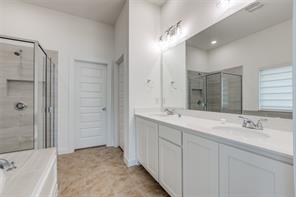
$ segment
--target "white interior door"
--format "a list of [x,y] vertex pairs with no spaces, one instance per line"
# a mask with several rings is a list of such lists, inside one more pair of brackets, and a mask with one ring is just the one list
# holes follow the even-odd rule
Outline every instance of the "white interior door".
[[124,87],[125,89],[124,70],[124,66],[123,61],[118,67],[118,93],[119,91],[118,98],[118,112],[119,110],[118,116],[118,120],[119,138],[119,145],[123,151],[124,149],[124,131],[125,125],[124,126],[125,119],[125,115],[124,117],[125,111],[124,109],[125,105],[125,94]]
[[107,81],[106,83],[107,66],[103,64],[99,64],[95,63],[80,61],[75,62],[77,84],[76,85],[76,103],[77,109],[75,110],[77,119],[76,124],[76,149],[99,146],[106,144],[106,127],[107,123],[106,110],[106,95],[107,97],[106,89]]

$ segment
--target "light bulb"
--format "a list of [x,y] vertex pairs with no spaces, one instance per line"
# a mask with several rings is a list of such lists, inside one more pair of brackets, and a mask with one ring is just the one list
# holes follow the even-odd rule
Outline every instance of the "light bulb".
[[211,42],[212,46],[213,45],[217,44],[217,42],[218,41],[214,40],[212,41]]

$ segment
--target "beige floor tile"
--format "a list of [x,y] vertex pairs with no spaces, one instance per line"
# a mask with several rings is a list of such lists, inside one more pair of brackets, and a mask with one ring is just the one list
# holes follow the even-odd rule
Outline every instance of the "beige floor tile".
[[102,147],[98,148],[88,149],[78,151],[74,153],[58,157],[58,167],[59,197],[167,197],[168,195],[152,177],[140,166],[128,168],[125,165],[123,161],[123,155],[121,150],[117,148],[111,148]]

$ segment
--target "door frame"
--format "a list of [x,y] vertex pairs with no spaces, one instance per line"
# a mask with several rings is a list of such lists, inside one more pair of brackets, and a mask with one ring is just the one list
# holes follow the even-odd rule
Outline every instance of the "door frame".
[[70,148],[69,152],[74,152],[76,147],[76,143],[77,131],[75,127],[77,109],[76,111],[76,104],[75,99],[71,99],[71,98],[75,98],[75,93],[77,92],[77,88],[75,85],[76,67],[75,69],[76,64],[74,63],[79,62],[83,62],[97,64],[106,65],[107,74],[106,79],[106,93],[107,91],[106,100],[106,108],[107,106],[106,115],[106,145],[109,146],[114,146],[114,133],[112,127],[112,117],[113,115],[112,110],[113,112],[112,93],[113,90],[112,85],[112,66],[111,61],[103,60],[98,58],[84,57],[74,57],[76,58],[72,58],[72,60],[69,73],[69,96],[68,109],[69,113],[68,122],[68,135],[69,143],[68,147]]
[[[115,61],[114,66],[114,135],[115,133],[114,138],[115,141],[114,146],[116,147],[120,147],[120,133],[119,126],[120,122],[119,117],[119,90],[120,92],[119,85],[119,66],[125,66],[126,60],[125,62],[126,59],[124,54],[121,54],[119,58]],[[125,147],[121,147],[124,152],[126,145],[126,129],[128,128],[124,128],[124,133],[123,140],[124,144],[122,145]],[[126,85],[125,83],[124,89],[124,93],[127,98],[127,96]],[[123,76],[125,81],[126,81],[126,76]],[[124,112],[128,110],[126,109],[125,109]]]

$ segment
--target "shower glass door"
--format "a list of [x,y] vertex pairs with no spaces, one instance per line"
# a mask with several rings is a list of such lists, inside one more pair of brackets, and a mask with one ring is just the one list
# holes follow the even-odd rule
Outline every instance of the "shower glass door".
[[242,77],[243,76],[234,74],[226,73],[222,73],[222,108],[221,112],[228,113],[242,114]]
[[34,75],[34,43],[32,42],[21,41],[10,39],[1,39],[0,40],[0,153],[3,153],[16,151],[32,149],[34,148]]
[[46,122],[46,74],[47,60],[47,56],[44,50],[37,44],[35,44],[35,55],[36,53],[35,60],[36,65],[35,70],[36,74],[35,76],[35,91],[36,89],[35,96],[35,132],[35,147],[39,149],[46,147],[46,131],[47,127]]
[[213,73],[215,74],[210,74],[206,76],[206,107],[207,111],[216,112],[220,112],[221,110],[222,105],[221,100],[221,94],[222,90],[221,83],[221,73]]
[[54,97],[55,99],[54,90],[55,92],[54,85],[54,78],[55,68],[54,64],[50,58],[47,58],[46,75],[46,121],[46,147],[53,147],[55,144],[55,136],[53,130],[54,132]]

